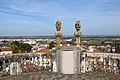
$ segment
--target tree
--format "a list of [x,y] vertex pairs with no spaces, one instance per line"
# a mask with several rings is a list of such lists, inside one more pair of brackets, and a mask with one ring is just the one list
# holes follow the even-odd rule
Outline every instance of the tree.
[[14,53],[18,53],[19,52],[19,48],[16,46],[15,46],[12,51]]
[[18,41],[14,41],[10,44],[13,45],[19,45],[19,42]]
[[30,52],[32,48],[32,46],[27,43],[19,43],[19,47],[18,45],[20,51],[23,52]]
[[11,44],[11,48],[13,53],[18,53],[19,51],[19,49],[17,45],[18,45],[18,41],[13,41]]
[[24,52],[30,52],[32,47],[32,46],[26,43],[23,44]]
[[55,47],[55,42],[52,41],[49,45],[49,49],[53,49],[51,48]]
[[14,53],[18,53],[18,52],[22,53],[26,52],[30,52],[32,48],[32,46],[27,43],[20,43],[17,41],[15,41],[11,43],[12,52]]
[[120,44],[115,41],[115,53],[120,53]]

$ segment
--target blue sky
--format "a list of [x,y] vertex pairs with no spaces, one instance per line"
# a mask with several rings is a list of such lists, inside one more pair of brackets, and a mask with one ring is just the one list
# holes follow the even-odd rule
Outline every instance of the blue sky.
[[44,35],[54,35],[55,31],[56,33],[55,27],[55,23],[58,19],[59,20],[62,22],[62,28],[61,33],[62,31],[63,35],[73,35],[75,31],[75,29],[74,25],[77,19],[81,21],[81,30],[83,35],[120,35],[120,0],[0,0],[0,36],[32,36],[37,35],[35,36]]

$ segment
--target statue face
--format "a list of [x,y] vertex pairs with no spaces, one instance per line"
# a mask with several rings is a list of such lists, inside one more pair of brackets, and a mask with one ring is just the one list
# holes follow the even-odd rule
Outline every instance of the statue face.
[[61,30],[61,23],[62,22],[58,21],[56,23],[56,30],[59,31]]
[[76,21],[75,26],[76,30],[79,31],[81,26],[80,23],[80,21]]

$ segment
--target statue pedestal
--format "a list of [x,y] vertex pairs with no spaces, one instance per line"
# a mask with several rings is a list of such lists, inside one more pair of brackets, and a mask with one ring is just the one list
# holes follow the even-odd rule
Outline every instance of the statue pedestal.
[[53,62],[56,63],[55,65],[53,64],[54,69],[53,72],[56,72],[54,71],[59,72],[65,74],[75,74],[80,72],[80,55],[81,51],[82,51],[80,47],[61,47],[53,51],[52,56],[53,56],[52,59]]

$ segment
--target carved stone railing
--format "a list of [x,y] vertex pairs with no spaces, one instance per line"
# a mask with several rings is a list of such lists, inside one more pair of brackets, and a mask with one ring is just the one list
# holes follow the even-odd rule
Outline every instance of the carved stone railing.
[[[51,69],[51,59],[47,57],[47,54],[46,56],[41,54],[42,53],[38,54],[34,54],[30,53],[32,54],[25,54],[10,56],[6,56],[0,57],[3,61],[3,63],[1,67],[3,68],[0,68],[1,69],[0,74],[1,76],[14,75],[18,75],[24,73],[33,72],[37,71],[46,70],[51,71],[52,67]],[[7,60],[9,60],[7,64],[5,61]]]
[[96,71],[111,72],[116,74],[120,74],[120,54],[110,53],[89,53],[85,52],[84,54],[83,52],[82,58],[83,56],[83,60],[81,60],[81,72],[85,72],[83,73],[91,71]]

